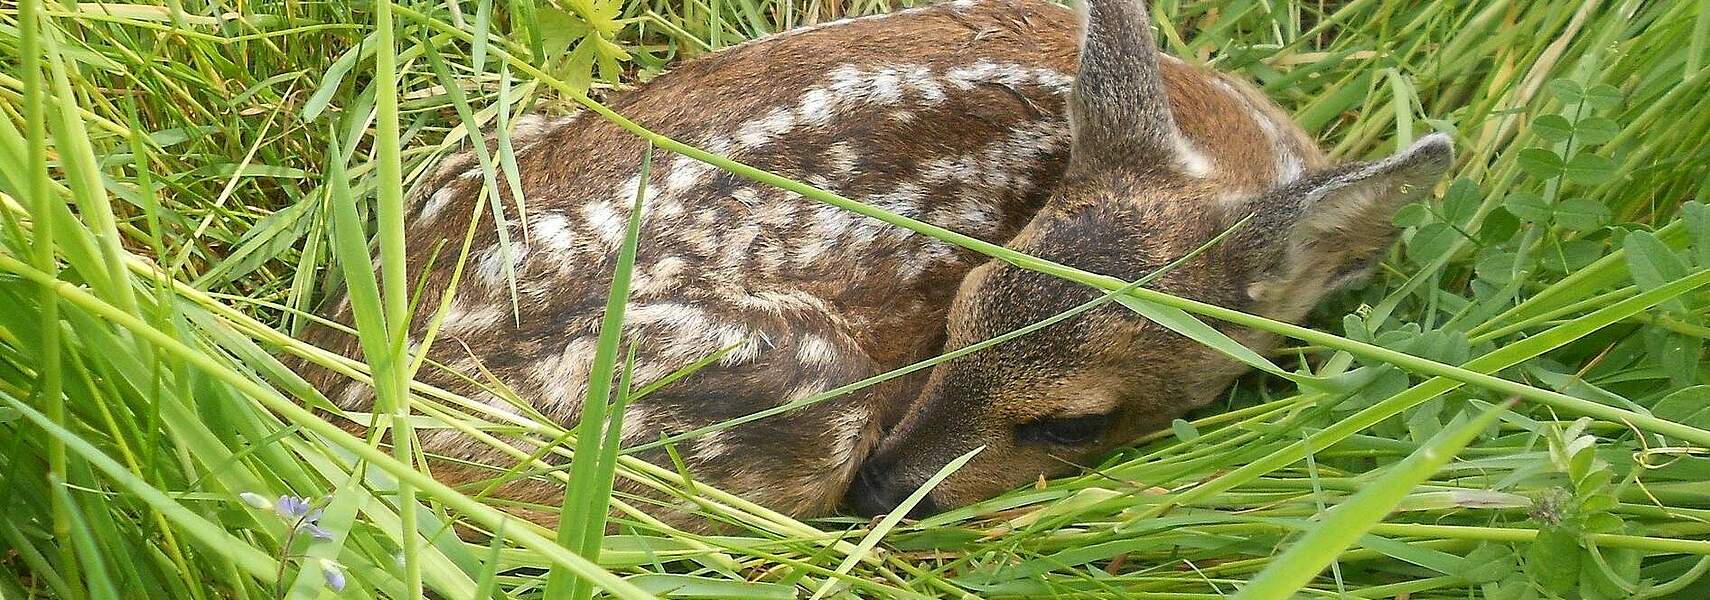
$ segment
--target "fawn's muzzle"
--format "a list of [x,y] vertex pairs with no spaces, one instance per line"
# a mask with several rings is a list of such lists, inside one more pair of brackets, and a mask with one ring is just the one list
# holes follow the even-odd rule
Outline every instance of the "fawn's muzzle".
[[[871,517],[893,512],[917,487],[903,485],[887,474],[889,465],[884,462],[874,461],[865,465],[858,471],[854,481],[844,496],[843,505],[849,510],[861,516]],[[917,519],[939,512],[939,508],[929,494],[913,507],[906,516]]]

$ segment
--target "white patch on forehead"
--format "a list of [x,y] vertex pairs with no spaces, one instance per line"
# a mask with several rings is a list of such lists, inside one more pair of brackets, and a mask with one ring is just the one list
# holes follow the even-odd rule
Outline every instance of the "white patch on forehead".
[[1250,93],[1244,93],[1222,76],[1215,76],[1210,79],[1220,92],[1238,101],[1247,107],[1247,115],[1264,133],[1275,158],[1273,184],[1282,184],[1291,182],[1303,175],[1306,167],[1301,156],[1291,144],[1281,124],[1260,104],[1260,100]]

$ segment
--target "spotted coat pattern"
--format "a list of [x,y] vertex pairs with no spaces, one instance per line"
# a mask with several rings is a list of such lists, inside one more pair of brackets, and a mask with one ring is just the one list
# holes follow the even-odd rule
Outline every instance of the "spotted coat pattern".
[[[1076,65],[1078,26],[1073,12],[1042,0],[962,1],[800,30],[741,45],[689,62],[608,103],[613,109],[658,133],[879,207],[996,243],[1008,241],[1033,217],[1062,174],[1070,141],[1063,108]],[[697,359],[732,347],[719,362],[657,391],[629,409],[623,435],[630,444],[748,414],[936,355],[944,343],[943,321],[959,280],[983,259],[975,254],[718,170],[688,157],[660,152],[645,188],[643,224],[624,333],[636,356],[635,381],[644,386]],[[476,229],[469,264],[430,355],[434,360],[478,380],[489,374],[549,418],[572,425],[578,416],[616,254],[638,188],[643,142],[591,114],[527,117],[516,124],[517,161],[528,218],[510,223],[511,252],[503,251],[489,217]],[[681,444],[679,450],[696,477],[790,514],[830,511],[885,425],[895,422],[923,382],[917,375]],[[1323,162],[1311,141],[1246,83],[1165,57],[1164,74],[1180,130],[1184,168],[1230,192],[1257,192]],[[411,282],[425,275],[428,291],[444,291],[484,181],[470,154],[451,157],[415,200],[409,222]],[[423,437],[429,453],[503,464],[504,460],[458,434],[436,430]],[[373,396],[367,387],[317,370],[309,378],[345,409],[367,409]],[[510,411],[511,406],[465,379],[429,368],[419,378]],[[307,339],[356,357],[354,339],[318,328]],[[515,496],[551,501],[552,485],[533,483],[510,489]],[[347,301],[333,301],[331,318],[350,323]],[[512,316],[506,272],[515,276],[517,312]],[[442,239],[448,249],[436,258],[426,252]],[[420,335],[428,309],[412,327]]]

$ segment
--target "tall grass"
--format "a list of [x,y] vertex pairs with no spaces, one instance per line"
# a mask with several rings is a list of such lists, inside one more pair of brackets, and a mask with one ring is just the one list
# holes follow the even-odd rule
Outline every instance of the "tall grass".
[[[478,158],[490,187],[516,176],[505,126],[524,111],[606,110],[595,100],[679,60],[790,27],[892,9],[891,3],[768,0],[259,3],[78,4],[23,0],[0,11],[0,594],[0,598],[413,596],[426,589],[444,597],[1010,597],[1705,598],[1710,582],[1710,375],[1702,365],[1710,256],[1710,130],[1710,2],[1615,0],[1412,2],[1153,1],[1167,50],[1254,78],[1342,159],[1375,156],[1432,131],[1453,131],[1463,154],[1452,182],[1396,217],[1405,239],[1367,289],[1335,300],[1305,329],[1204,305],[1013,253],[731,162],[622,122],[654,145],[893,224],[1111,292],[1111,299],[1260,367],[1216,408],[1155,435],[1089,471],[918,521],[794,520],[628,455],[597,411],[580,428],[509,415],[410,380],[425,361],[403,336],[412,311],[437,311],[404,276],[402,256],[415,251],[402,227],[402,201],[435,161],[483,131],[499,131],[497,149]],[[526,507],[560,515],[556,533],[510,517],[482,485],[451,488],[433,479],[413,437],[437,428],[461,431],[518,459],[511,474],[571,482],[564,506]],[[374,384],[380,398],[370,431],[356,437],[313,411],[331,406],[279,361],[291,354]],[[293,339],[334,285],[350,289],[366,363],[350,361]],[[638,482],[726,527],[724,536],[679,532],[647,515],[656,498],[610,493],[612,477]],[[1211,319],[1274,331],[1294,341],[1279,357],[1249,356],[1203,324]],[[611,414],[652,388],[599,376],[587,404]],[[490,193],[478,208],[489,226],[526,214],[526,199]],[[601,373],[627,375],[615,333],[606,337]],[[544,458],[589,453],[566,473]],[[457,530],[489,531],[491,542],[463,542]]]

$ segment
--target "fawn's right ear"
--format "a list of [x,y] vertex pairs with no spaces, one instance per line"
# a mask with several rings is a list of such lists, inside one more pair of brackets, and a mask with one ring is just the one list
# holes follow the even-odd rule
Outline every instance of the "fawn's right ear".
[[1109,161],[1119,164],[1145,164],[1153,162],[1146,159],[1174,152],[1180,139],[1166,94],[1158,56],[1145,6],[1140,0],[1083,0],[1084,25],[1078,72],[1068,104],[1073,143],[1072,158],[1078,161]]
[[1377,161],[1347,164],[1313,173],[1259,197],[1238,208],[1236,212],[1254,215],[1241,244],[1260,271],[1248,289],[1256,313],[1287,319],[1299,318],[1326,293],[1354,284],[1370,274],[1384,249],[1391,245],[1398,231],[1390,224],[1396,210],[1430,191],[1453,163],[1452,140],[1447,134],[1430,134],[1391,156]]

